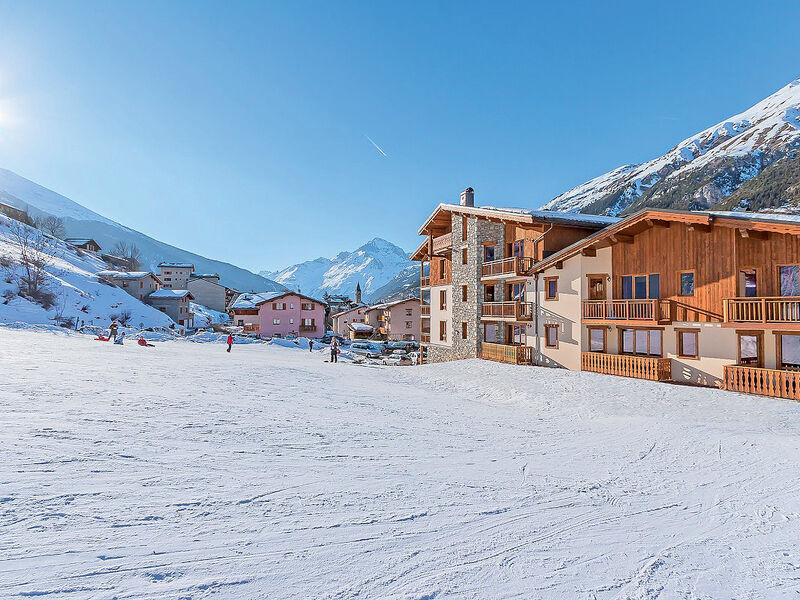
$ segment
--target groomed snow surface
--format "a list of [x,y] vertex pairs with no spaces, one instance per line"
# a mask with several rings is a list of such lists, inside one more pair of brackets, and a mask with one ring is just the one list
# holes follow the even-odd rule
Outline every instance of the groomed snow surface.
[[0,329],[0,597],[107,598],[563,598],[567,599],[656,598],[787,598],[800,593],[800,403],[591,374],[472,361],[401,368],[325,364],[326,353],[263,344],[237,345],[229,355],[223,344],[157,343],[155,348],[101,343],[75,333]]

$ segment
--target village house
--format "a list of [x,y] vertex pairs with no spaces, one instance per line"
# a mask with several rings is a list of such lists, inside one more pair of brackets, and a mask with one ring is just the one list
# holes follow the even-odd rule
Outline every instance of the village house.
[[524,295],[528,279],[535,263],[617,221],[611,217],[492,207],[474,207],[474,190],[468,188],[462,192],[459,204],[440,204],[418,231],[427,238],[410,257],[421,264],[420,332],[423,362],[434,362],[475,357],[485,354],[501,356],[512,355],[528,362],[530,349],[520,349],[526,328],[532,317],[531,312],[519,312],[518,303]]
[[332,316],[332,325],[331,330],[336,334],[346,337],[350,334],[349,324],[354,323],[365,323],[365,313],[369,307],[362,305],[337,313]]
[[6,203],[0,202],[0,213],[4,214],[10,218],[27,224],[30,220],[30,216],[25,210],[19,209]]
[[194,269],[194,265],[190,263],[161,262],[158,266],[160,270],[160,278],[163,283],[163,288],[167,289],[186,290]]
[[219,283],[219,275],[214,273],[212,274],[192,274],[188,280],[186,289],[190,291],[194,297],[196,302],[206,307],[219,312],[225,312],[232,297],[235,291]]
[[187,290],[172,290],[163,288],[153,292],[146,298],[146,302],[155,308],[166,314],[178,325],[185,328],[194,328],[193,319],[194,315],[191,309],[190,302],[194,299],[191,293]]
[[324,324],[326,304],[318,300],[292,291],[262,293],[241,293],[230,306],[230,311],[234,324],[243,327],[245,332],[252,332],[264,337],[284,337],[290,334],[314,338],[321,337],[326,333]]
[[99,253],[101,249],[100,245],[95,240],[88,238],[65,238],[64,241],[75,248],[95,254]]
[[375,328],[383,336],[390,340],[401,341],[420,341],[420,299],[415,298],[404,299],[372,306],[366,312],[365,322]]
[[152,293],[161,287],[161,282],[157,276],[150,272],[140,271],[131,272],[121,271],[107,270],[96,273],[98,277],[126,291],[127,293],[141,301],[144,301]]

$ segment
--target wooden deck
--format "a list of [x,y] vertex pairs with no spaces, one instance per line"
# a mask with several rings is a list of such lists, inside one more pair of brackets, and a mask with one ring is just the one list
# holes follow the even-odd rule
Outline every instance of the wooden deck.
[[800,400],[800,372],[733,365],[724,367],[723,386],[724,390],[774,397]]
[[744,324],[757,324],[800,325],[800,297],[760,297],[756,298],[724,298],[723,313],[725,323]]
[[528,274],[534,263],[534,259],[530,257],[512,257],[488,262],[481,265],[481,275],[483,279],[513,277],[522,277]]
[[663,299],[618,299],[614,300],[582,300],[582,321],[587,322],[597,322],[612,321],[616,323],[623,322],[656,323],[670,323],[673,319],[672,301]]
[[421,276],[420,281],[420,287],[424,288],[426,287],[430,287],[430,276]]
[[624,355],[619,355],[596,352],[582,352],[581,357],[581,370],[586,371],[657,381],[669,381],[671,377],[671,359]]
[[521,321],[531,321],[533,317],[533,307],[532,303],[518,302],[486,302],[482,304],[481,313],[481,319],[486,320]]
[[532,349],[530,346],[497,344],[484,342],[481,346],[481,358],[501,362],[513,364],[521,364],[528,365],[532,363]]

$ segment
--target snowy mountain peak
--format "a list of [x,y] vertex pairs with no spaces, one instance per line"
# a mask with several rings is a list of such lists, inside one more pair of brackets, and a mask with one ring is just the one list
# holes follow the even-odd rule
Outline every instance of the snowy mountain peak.
[[372,300],[375,292],[412,264],[407,253],[401,248],[382,238],[376,237],[352,251],[344,251],[329,259],[321,258],[303,262],[274,272],[262,271],[261,274],[291,289],[299,289],[304,293],[321,298],[325,293],[346,295],[352,298],[357,284],[361,285],[365,299]]
[[[572,189],[548,202],[541,208],[551,210],[616,215],[648,206],[687,208],[732,208],[726,200],[745,182],[756,177],[768,167],[786,159],[794,159],[800,143],[800,79],[796,79],[773,94],[746,110],[685,139],[662,156],[642,164],[622,166]],[[765,206],[759,204],[755,208],[775,208],[794,199],[785,196],[779,205]]]

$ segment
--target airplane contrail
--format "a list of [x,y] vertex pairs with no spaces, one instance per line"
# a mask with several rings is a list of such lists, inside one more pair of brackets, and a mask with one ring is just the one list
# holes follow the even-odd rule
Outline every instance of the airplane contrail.
[[388,157],[388,154],[373,141],[369,136],[365,134],[365,136],[371,143],[384,157]]

